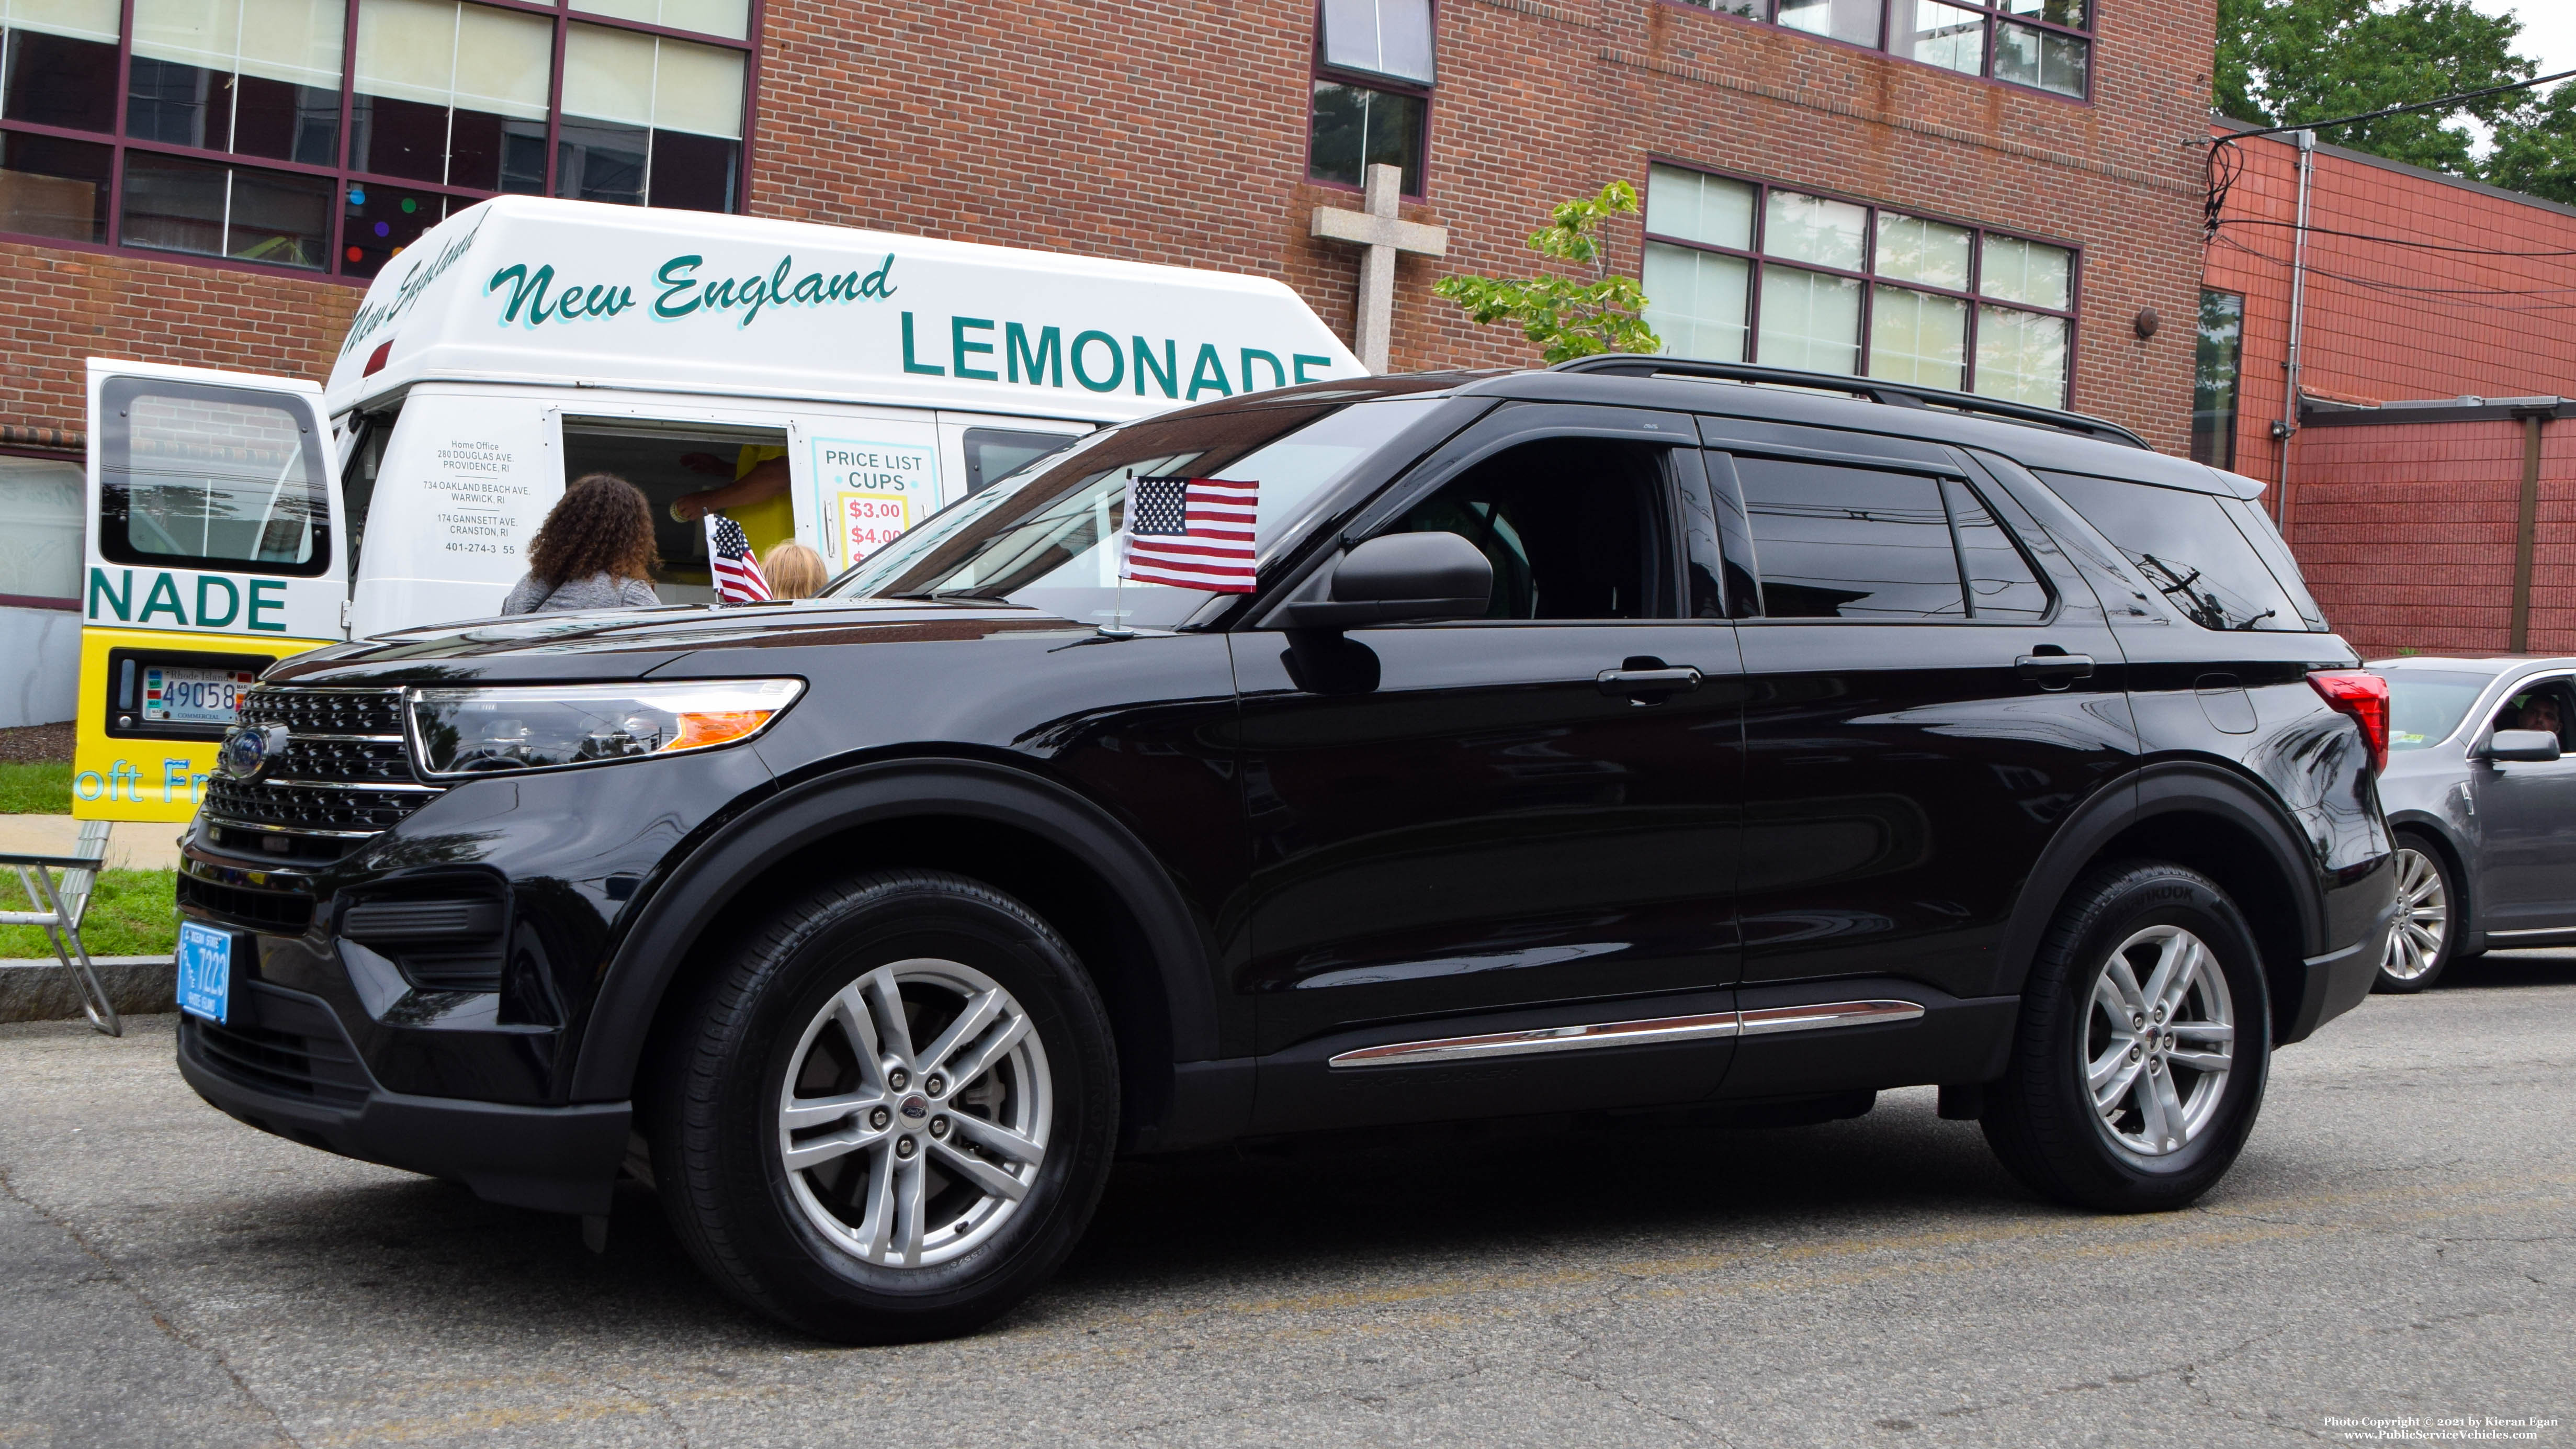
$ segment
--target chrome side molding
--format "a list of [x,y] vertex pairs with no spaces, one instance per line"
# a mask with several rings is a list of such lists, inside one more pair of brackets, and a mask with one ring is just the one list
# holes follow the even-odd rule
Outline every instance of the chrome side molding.
[[1343,1052],[1328,1059],[1333,1069],[1420,1064],[1628,1046],[1721,1039],[1744,1035],[1764,1035],[1913,1020],[1926,1015],[1922,1004],[1895,1000],[1867,1000],[1557,1027],[1386,1044]]
[[1816,1030],[1852,1025],[1888,1023],[1918,1019],[1926,1015],[1926,1009],[1918,1003],[1896,1000],[1868,1000],[1773,1008],[1739,1013],[1741,1034],[1748,1036]]

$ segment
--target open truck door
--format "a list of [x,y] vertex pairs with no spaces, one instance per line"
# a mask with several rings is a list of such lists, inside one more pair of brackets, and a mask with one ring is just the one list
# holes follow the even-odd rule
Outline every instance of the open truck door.
[[344,639],[348,583],[335,441],[315,382],[93,358],[88,362],[88,440],[82,634],[73,811],[79,819],[183,822],[193,815],[242,691],[274,660]]

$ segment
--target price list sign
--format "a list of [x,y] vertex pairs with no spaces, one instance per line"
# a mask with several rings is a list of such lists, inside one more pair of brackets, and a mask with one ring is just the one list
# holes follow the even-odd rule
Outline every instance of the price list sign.
[[937,451],[933,445],[839,438],[812,439],[812,472],[823,507],[825,535],[836,567],[846,567],[861,560],[914,525],[937,506]]

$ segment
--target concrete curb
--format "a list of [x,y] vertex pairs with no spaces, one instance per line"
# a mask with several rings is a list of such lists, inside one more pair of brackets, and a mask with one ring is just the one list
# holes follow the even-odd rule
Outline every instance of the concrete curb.
[[[83,1015],[76,967],[68,971],[55,959],[0,960],[0,1022],[42,1021],[79,1018]],[[122,1014],[139,1015],[175,1011],[175,963],[172,955],[148,956],[92,957],[92,962],[115,1007]]]

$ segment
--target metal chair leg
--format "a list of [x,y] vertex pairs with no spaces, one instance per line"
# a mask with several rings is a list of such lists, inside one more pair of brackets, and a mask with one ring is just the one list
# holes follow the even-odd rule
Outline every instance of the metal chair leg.
[[[112,1037],[122,1037],[122,1020],[96,971],[79,932],[76,915],[67,910],[49,868],[33,867],[34,885],[41,887],[45,904],[56,922],[44,926],[48,939],[66,972],[74,975],[84,994],[83,1012],[95,1030]],[[21,885],[28,886],[29,868],[20,867]],[[66,953],[63,938],[66,934],[70,937],[71,953]],[[38,893],[33,887],[28,887],[31,898]],[[76,971],[71,952],[78,956]]]

